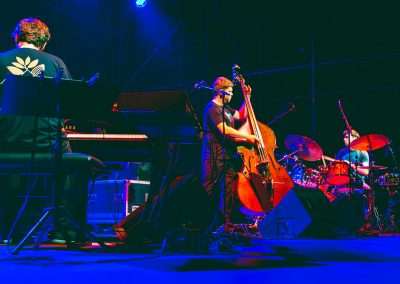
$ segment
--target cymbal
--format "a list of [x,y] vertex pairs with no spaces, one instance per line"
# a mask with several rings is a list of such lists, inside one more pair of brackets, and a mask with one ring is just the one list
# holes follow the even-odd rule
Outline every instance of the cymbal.
[[353,149],[358,150],[370,151],[379,149],[385,146],[389,143],[389,138],[383,135],[377,134],[368,134],[370,135],[365,135],[358,138],[350,143],[350,147]]
[[319,160],[322,156],[323,152],[321,148],[318,144],[318,143],[311,139],[305,136],[297,135],[288,135],[284,140],[284,144],[287,149],[291,151],[298,151],[298,157],[304,160],[309,161],[315,161]]

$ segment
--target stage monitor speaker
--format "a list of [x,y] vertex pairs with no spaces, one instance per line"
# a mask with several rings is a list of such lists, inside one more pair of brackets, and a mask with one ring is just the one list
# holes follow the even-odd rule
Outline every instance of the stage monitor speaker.
[[88,198],[87,217],[87,223],[92,225],[111,224],[118,222],[138,207],[147,200],[150,185],[149,181],[122,179],[120,180],[103,180],[95,181],[90,187],[92,188]]
[[[149,230],[148,235],[156,236],[161,238],[170,230],[183,227],[188,228],[206,229],[211,223],[213,215],[213,209],[210,205],[210,199],[205,191],[196,175],[191,174],[176,177],[153,198],[150,205],[152,208],[151,216],[144,216],[144,206],[138,210],[131,213],[114,227],[117,234],[121,239],[128,243],[137,241],[138,236],[142,237],[143,233],[136,230]],[[151,224],[143,224],[147,219]]]
[[259,225],[259,230],[263,237],[270,239],[279,238],[312,237],[329,237],[332,233],[334,225],[331,204],[323,192],[318,189],[293,188],[288,193],[274,209],[272,209]]

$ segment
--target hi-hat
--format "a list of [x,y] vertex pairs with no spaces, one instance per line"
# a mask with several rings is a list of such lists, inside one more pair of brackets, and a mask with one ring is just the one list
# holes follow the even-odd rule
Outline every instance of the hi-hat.
[[313,140],[305,136],[297,135],[288,135],[284,140],[284,144],[286,148],[290,151],[297,151],[298,153],[298,157],[304,160],[311,161],[315,161],[319,160],[322,156],[323,152],[320,146]]
[[368,151],[376,150],[381,148],[385,146],[389,143],[389,138],[383,135],[377,134],[368,134],[370,135],[365,135],[358,138],[350,143],[350,147],[355,150]]

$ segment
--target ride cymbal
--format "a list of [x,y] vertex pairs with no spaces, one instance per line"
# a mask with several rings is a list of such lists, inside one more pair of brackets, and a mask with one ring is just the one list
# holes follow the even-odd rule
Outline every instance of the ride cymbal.
[[385,146],[389,143],[389,138],[383,135],[377,134],[369,134],[360,137],[350,143],[350,147],[355,150],[366,151],[370,151],[379,149]]
[[318,143],[313,140],[312,139],[305,136],[297,135],[288,135],[284,140],[284,144],[286,148],[290,151],[297,151],[298,153],[298,157],[304,160],[309,161],[315,161],[319,160],[322,156],[323,152],[321,147],[318,144]]

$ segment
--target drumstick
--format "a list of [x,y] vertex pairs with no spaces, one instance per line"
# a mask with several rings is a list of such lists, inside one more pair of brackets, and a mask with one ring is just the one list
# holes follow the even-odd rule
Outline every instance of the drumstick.
[[324,156],[322,154],[322,157],[321,157],[324,167],[326,167],[326,164]]
[[334,159],[328,156],[322,155],[322,158],[331,162],[333,162],[337,160],[335,159]]

